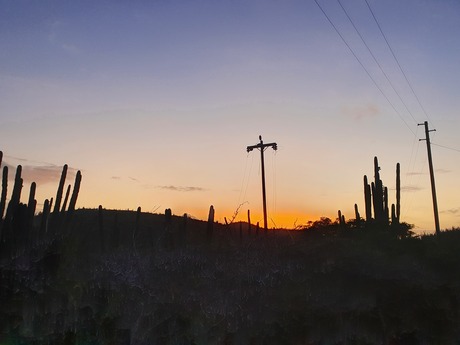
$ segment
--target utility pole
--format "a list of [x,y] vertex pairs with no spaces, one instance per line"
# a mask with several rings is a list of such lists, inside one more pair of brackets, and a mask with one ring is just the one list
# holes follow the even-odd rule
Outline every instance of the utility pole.
[[435,223],[436,235],[440,235],[440,230],[438,210],[436,193],[434,173],[432,159],[431,149],[431,145],[429,136],[429,132],[433,131],[437,131],[435,129],[431,130],[428,129],[428,122],[426,121],[425,120],[424,124],[417,124],[420,125],[424,125],[425,127],[425,132],[426,138],[424,139],[419,139],[419,141],[425,140],[427,145],[427,149],[429,166],[431,183],[432,194]]
[[259,135],[260,144],[249,146],[247,146],[247,152],[249,152],[253,150],[254,149],[259,149],[261,153],[261,159],[262,181],[262,188],[263,204],[264,224],[264,228],[265,232],[268,229],[267,224],[267,219],[266,198],[265,178],[264,157],[264,152],[267,147],[272,147],[276,152],[277,148],[277,144],[275,143],[269,143],[265,144],[263,143],[261,135]]

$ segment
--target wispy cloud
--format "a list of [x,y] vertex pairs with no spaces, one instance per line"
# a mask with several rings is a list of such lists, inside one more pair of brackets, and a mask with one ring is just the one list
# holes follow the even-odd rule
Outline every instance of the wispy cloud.
[[343,114],[356,120],[361,120],[365,118],[369,118],[374,117],[380,114],[380,109],[374,104],[367,104],[369,105],[355,106],[342,106],[341,110],[342,114]]
[[456,207],[458,208],[453,208],[446,210],[440,211],[440,213],[453,215],[460,216],[460,207]]
[[189,186],[176,186],[170,185],[168,186],[157,186],[156,188],[167,190],[182,192],[198,192],[205,191],[207,190],[201,187]]
[[119,176],[112,176],[111,179],[115,180],[119,180],[122,178]]
[[423,188],[419,186],[402,186],[401,189],[402,191],[409,192],[416,192],[422,190]]
[[[35,166],[31,165],[22,165],[22,176],[25,181],[30,182],[35,182],[39,185],[50,183],[56,183],[60,179],[63,167],[62,166],[52,165]],[[75,174],[77,170],[68,166],[67,176],[66,180],[72,179]],[[13,178],[16,170],[16,166],[12,166],[8,166],[9,170],[9,177]]]
[[449,173],[452,171],[450,170],[445,169],[439,168],[441,169],[435,169],[436,173],[443,174]]
[[128,178],[132,181],[137,182],[141,182],[139,180],[133,177],[128,176]]
[[419,172],[410,172],[405,175],[410,176],[416,176],[425,175],[425,173]]

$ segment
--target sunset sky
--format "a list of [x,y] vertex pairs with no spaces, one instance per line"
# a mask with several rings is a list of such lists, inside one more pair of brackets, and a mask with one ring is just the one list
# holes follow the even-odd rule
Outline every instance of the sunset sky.
[[356,202],[364,216],[363,174],[373,180],[373,157],[379,157],[383,182],[389,188],[390,202],[395,202],[395,165],[401,163],[402,220],[415,225],[416,232],[434,232],[434,225],[429,172],[423,126],[416,125],[425,121],[436,131],[431,134],[441,228],[460,227],[460,62],[460,2],[453,0],[351,0],[296,0],[46,1],[0,1],[0,149],[8,166],[24,165],[24,201],[31,181],[37,181],[37,203],[55,196],[61,168],[66,163],[72,170],[67,182],[71,183],[77,169],[84,175],[77,207],[131,209],[141,206],[145,212],[161,212],[170,207],[174,214],[206,219],[209,206],[214,204],[217,220],[230,219],[241,204],[236,220],[245,220],[247,208],[252,212],[252,222],[262,221],[260,153],[246,153],[246,146],[257,144],[261,134],[265,142],[277,142],[279,151],[265,150],[269,226],[292,227],[325,216],[335,219],[339,208],[346,218],[354,218],[353,206]]

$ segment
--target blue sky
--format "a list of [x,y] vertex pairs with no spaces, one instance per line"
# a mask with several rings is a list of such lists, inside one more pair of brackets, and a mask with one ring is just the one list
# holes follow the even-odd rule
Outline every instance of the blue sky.
[[204,1],[63,1],[0,1],[0,143],[8,165],[25,164],[25,185],[37,179],[39,199],[52,197],[57,187],[57,175],[38,174],[39,168],[45,166],[58,170],[66,163],[84,173],[79,207],[135,208],[140,205],[146,211],[171,207],[175,214],[189,213],[204,220],[210,204],[214,204],[218,219],[229,218],[241,202],[254,213],[254,221],[261,220],[260,182],[258,154],[246,154],[245,146],[256,144],[260,133],[266,141],[277,141],[279,149],[275,154],[267,149],[267,184],[271,224],[290,226],[321,216],[335,217],[339,208],[349,219],[354,217],[353,206],[357,202],[363,215],[362,175],[373,176],[373,156],[379,156],[384,182],[390,189],[390,202],[394,202],[395,164],[400,161],[402,172],[402,219],[415,224],[418,231],[433,231],[431,197],[425,143],[417,140],[424,137],[423,129],[416,124],[429,119],[431,128],[436,128],[431,141],[449,148],[432,146],[436,171],[441,227],[459,226],[460,204],[458,196],[460,160],[458,135],[459,117],[460,4],[455,1],[368,1],[415,93],[411,90],[386,44],[364,0],[341,1],[343,6],[399,94],[395,93],[368,51],[337,1],[317,1],[361,62],[355,58],[314,1]]

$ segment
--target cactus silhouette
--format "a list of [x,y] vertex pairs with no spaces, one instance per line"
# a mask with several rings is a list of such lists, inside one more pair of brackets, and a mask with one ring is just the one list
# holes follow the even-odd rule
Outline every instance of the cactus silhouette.
[[74,211],[75,211],[76,202],[77,200],[81,182],[82,176],[80,170],[78,170],[76,176],[74,186],[72,194],[69,205],[68,212],[68,216],[70,217],[72,216]]
[[355,220],[358,225],[359,225],[360,221],[361,221],[361,217],[358,209],[358,206],[355,202],[354,206],[355,214]]
[[9,242],[10,237],[12,236],[11,231],[12,223],[15,213],[16,215],[16,210],[19,206],[21,193],[23,184],[23,179],[21,178],[22,170],[22,166],[18,164],[16,171],[15,180],[11,198],[8,204],[5,219],[3,226],[2,232],[5,232],[3,236],[5,241]]
[[71,184],[69,184],[67,188],[64,200],[61,211],[61,213],[65,212],[67,205],[70,194],[71,188]]
[[61,204],[62,197],[65,181],[68,168],[68,166],[69,165],[65,164],[62,171],[60,180],[56,196],[56,198],[53,213],[54,214],[55,214],[59,213]]
[[345,220],[344,214],[343,216],[340,209],[339,211],[338,209],[338,219],[340,226],[344,227],[346,225]]
[[47,231],[48,222],[48,218],[50,211],[50,202],[47,198],[44,203],[44,205],[42,215],[39,232],[39,240],[42,240],[44,237]]
[[364,177],[364,187],[365,205],[366,221],[367,223],[371,222],[372,218],[372,210],[371,191],[371,187],[368,182],[367,176],[365,174]]
[[208,240],[212,240],[213,235],[214,217],[215,213],[213,205],[211,205],[209,211],[207,225],[207,236]]
[[400,221],[400,208],[401,210],[400,201],[401,195],[400,190],[401,186],[400,177],[400,163],[397,163],[396,168],[396,203],[395,218],[397,223],[401,222]]
[[5,211],[6,201],[7,194],[8,180],[8,168],[6,165],[3,169],[2,182],[2,191],[0,201],[0,220],[2,219]]
[[37,202],[35,199],[36,187],[36,183],[32,181],[30,188],[29,198],[27,207],[28,209],[27,214],[28,212],[28,228],[31,229],[33,225],[33,221],[35,213]]

